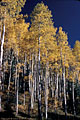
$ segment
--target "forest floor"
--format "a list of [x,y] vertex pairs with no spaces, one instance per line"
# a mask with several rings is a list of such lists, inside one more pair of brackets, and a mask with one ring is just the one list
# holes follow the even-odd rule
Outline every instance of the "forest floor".
[[[9,105],[6,105],[5,110],[1,112],[0,112],[0,120],[38,120],[38,116],[33,114],[33,113],[31,115],[29,115],[27,113],[21,112],[18,113],[18,115],[16,115],[16,113],[11,108]],[[67,115],[67,118],[65,118],[65,115],[61,115],[62,114],[48,113],[48,120],[80,120],[80,116],[76,116],[75,118],[73,115]],[[46,120],[45,117],[43,117],[43,119],[42,120]],[[43,115],[44,116],[44,115]]]
[[[23,94],[21,93],[19,93],[19,112],[17,116],[16,113],[16,101],[15,92],[10,91],[8,95],[8,91],[4,91],[3,95],[2,96],[2,111],[0,113],[0,120],[38,120],[38,111],[37,100],[35,104],[34,102],[34,108],[32,111],[30,108],[30,96],[28,92],[26,94],[26,104],[24,107],[23,100]],[[72,114],[68,114],[66,119],[65,116],[65,115],[63,111],[61,110],[56,112],[56,113],[53,111],[48,110],[48,120],[80,120],[80,116],[77,116],[75,118]],[[41,120],[46,120],[45,118],[45,114],[43,111],[43,119]],[[43,110],[44,112],[44,107]]]

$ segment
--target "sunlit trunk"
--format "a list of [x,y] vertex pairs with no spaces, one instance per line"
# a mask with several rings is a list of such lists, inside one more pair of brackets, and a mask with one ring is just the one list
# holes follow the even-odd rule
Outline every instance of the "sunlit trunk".
[[30,52],[30,56],[29,65],[29,93],[31,93],[31,54]]
[[[25,57],[24,68],[24,76],[26,76],[26,63],[27,63],[26,59],[26,55],[25,53]],[[25,104],[25,78],[24,80],[24,106]]]
[[[3,47],[4,43],[5,31],[5,25],[3,25],[3,29],[2,40],[1,37],[1,31],[0,34],[1,43],[1,47],[0,60],[0,92],[2,89],[2,82],[1,84],[2,80],[1,82],[2,76],[2,66],[3,54]],[[2,108],[1,107],[1,93],[0,96],[0,112]]]
[[34,78],[34,98],[36,102],[36,75]]
[[34,82],[33,69],[33,64],[34,66],[33,59],[33,54],[32,56],[32,74],[31,87],[31,108],[33,109],[34,97]]
[[67,116],[67,106],[66,93],[66,86],[65,73],[65,66],[63,69],[63,75],[64,87],[64,98],[65,110],[65,116]]
[[[19,77],[18,68],[16,64],[16,116],[18,113],[18,100],[19,88]],[[18,54],[17,56],[17,65],[18,63]]]
[[59,77],[59,97],[61,100],[61,84],[62,80],[61,82],[61,77]]
[[48,113],[47,115],[48,109],[48,80],[49,76],[48,69],[48,62],[46,65],[46,69],[45,82],[45,104],[46,110],[45,108],[46,116],[46,120],[48,117]]
[[19,73],[18,76],[17,80],[17,84],[16,97],[16,116],[18,113],[18,101],[19,91],[18,93],[19,89],[18,91],[19,87]]
[[39,44],[38,57],[38,115],[40,120],[42,120],[41,105],[41,72],[40,59],[40,38],[39,36],[39,40],[38,43],[39,41],[38,45]]
[[0,60],[2,66],[3,53],[3,47],[4,43],[5,31],[5,24],[3,27],[3,33],[1,43],[1,53]]
[[57,74],[56,85],[56,97],[58,100],[58,80],[59,82],[58,77],[59,76],[57,72]]
[[35,55],[35,59],[34,68],[34,99],[36,102],[37,94],[37,55]]

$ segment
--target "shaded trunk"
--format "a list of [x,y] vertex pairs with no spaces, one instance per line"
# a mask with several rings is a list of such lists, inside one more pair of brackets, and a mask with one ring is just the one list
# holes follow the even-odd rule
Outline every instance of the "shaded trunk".
[[12,55],[10,66],[10,71],[9,80],[8,89],[9,91],[10,87],[11,75],[12,74],[11,71],[13,59],[13,57]]
[[52,92],[51,96],[53,99],[54,95],[53,84],[53,76],[51,74],[51,94]]
[[75,117],[76,115],[75,106],[75,102],[74,89],[74,82],[73,80],[72,87],[72,91],[73,103],[73,111]]

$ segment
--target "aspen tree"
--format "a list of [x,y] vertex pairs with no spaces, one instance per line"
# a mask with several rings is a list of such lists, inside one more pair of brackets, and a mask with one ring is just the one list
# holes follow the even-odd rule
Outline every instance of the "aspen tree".
[[67,116],[67,104],[66,91],[66,75],[65,77],[66,73],[65,75],[66,71],[66,66],[65,65],[67,61],[67,54],[66,56],[67,51],[68,41],[67,42],[68,37],[67,39],[67,35],[63,30],[62,32],[62,27],[59,27],[59,30],[57,34],[57,40],[60,52],[61,60],[62,76],[63,87],[64,89],[63,90],[64,94],[64,98],[65,110],[65,116]]
[[[73,49],[72,52],[73,52],[73,55],[75,57],[75,61],[74,61],[74,68],[73,68],[75,71],[74,71],[75,76],[74,76],[73,82],[72,82],[72,98],[73,98],[73,110],[74,110],[74,116],[76,115],[76,110],[75,110],[75,94],[74,94],[74,90],[75,90],[75,82],[77,83],[78,86],[80,80],[79,75],[80,76],[80,41],[76,40],[75,44]],[[75,68],[75,69],[74,68]],[[76,81],[75,81],[76,80]]]
[[[14,17],[12,16],[16,17],[14,16],[20,13],[18,12],[20,12],[22,7],[24,6],[25,0],[19,0],[21,1],[13,0],[15,1],[9,0],[1,0],[0,3],[0,18],[1,26],[0,26],[2,30],[3,27],[3,32],[1,29],[0,34],[1,46],[0,61],[0,92],[2,88],[1,78],[2,74],[1,76],[2,72],[1,74],[2,67],[3,53],[4,50],[3,49],[4,42],[5,36],[5,26],[7,18],[7,17],[11,16],[9,17]],[[0,112],[1,110],[1,94],[0,96]],[[2,39],[1,37],[2,35]]]
[[76,73],[77,79],[79,84],[79,78],[78,78],[80,70],[80,41],[76,40],[73,50],[73,54],[75,57],[75,61],[76,65],[75,63],[76,67],[76,71],[77,69]]
[[[38,83],[39,81],[38,86],[38,110],[39,118],[42,119],[42,115],[40,114],[42,114],[41,109],[41,61],[43,57],[43,55],[44,57],[46,53],[48,48],[50,49],[49,43],[50,44],[52,44],[52,41],[54,44],[53,40],[54,42],[54,37],[56,33],[56,30],[53,25],[51,11],[47,8],[49,7],[45,6],[43,2],[42,3],[38,3],[35,7],[31,15],[31,23],[32,21],[30,31],[32,32],[33,30],[33,35],[32,37],[35,41],[34,40],[36,48],[34,49],[38,49]],[[43,50],[43,54],[42,52]]]

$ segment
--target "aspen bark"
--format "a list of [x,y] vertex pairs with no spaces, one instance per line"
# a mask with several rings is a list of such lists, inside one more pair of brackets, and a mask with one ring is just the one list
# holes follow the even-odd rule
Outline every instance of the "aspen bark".
[[59,96],[61,100],[61,76],[59,79]]
[[31,108],[33,109],[34,97],[34,83],[33,70],[33,63],[34,65],[33,60],[33,54],[32,56],[32,74],[31,87]]
[[10,66],[10,72],[9,79],[8,90],[10,89],[10,85],[11,75],[11,71],[13,59],[13,57],[12,55]]
[[51,91],[52,95],[51,93],[52,99],[54,97],[54,93],[53,86],[53,76],[51,74]]
[[16,116],[18,113],[18,93],[19,81],[19,75],[17,81],[17,85],[16,98]]
[[39,40],[38,43],[39,41],[38,45],[39,44],[38,57],[38,115],[40,120],[42,120],[41,105],[41,72],[40,59],[40,38],[39,36]]
[[45,103],[46,111],[45,109],[46,115],[46,120],[48,117],[48,113],[47,115],[48,109],[48,76],[49,78],[48,69],[48,62],[46,65],[46,69],[45,82]]
[[58,81],[59,83],[58,76],[59,76],[57,72],[57,74],[56,85],[56,97],[58,100]]
[[[18,94],[19,88],[19,78],[18,67],[16,65],[16,116],[18,113],[18,96],[19,92]],[[18,63],[18,54],[17,56],[17,65]]]
[[34,78],[34,96],[36,102],[36,75]]
[[1,43],[1,53],[0,60],[2,66],[3,53],[3,47],[4,43],[5,31],[5,25],[4,23],[3,29],[3,33]]
[[[26,76],[26,61],[27,63],[26,59],[26,55],[25,53],[25,57],[24,68],[24,76]],[[25,104],[25,78],[24,80],[24,106]]]
[[64,87],[64,98],[65,110],[65,116],[67,116],[67,106],[66,93],[66,86],[65,73],[65,66],[63,69],[63,75]]
[[73,80],[72,87],[72,91],[73,103],[73,107],[74,117],[76,115],[75,106],[75,102],[74,91],[74,82]]
[[35,59],[34,70],[34,99],[36,102],[37,94],[37,55],[35,55]]
[[[3,29],[2,40],[1,37],[1,31],[0,34],[1,43],[1,47],[0,60],[0,92],[2,89],[2,80],[1,82],[2,76],[2,66],[3,54],[3,47],[4,43],[5,31],[5,24],[3,25]],[[0,96],[0,112],[2,108],[1,107],[1,93]]]
[[31,93],[31,54],[30,52],[30,56],[29,65],[29,93]]

